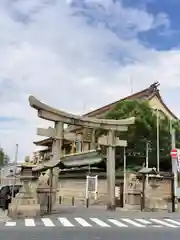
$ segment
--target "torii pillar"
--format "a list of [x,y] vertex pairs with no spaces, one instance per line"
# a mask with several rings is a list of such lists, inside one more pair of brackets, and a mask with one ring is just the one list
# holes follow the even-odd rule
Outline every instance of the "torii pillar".
[[115,210],[116,206],[115,201],[115,183],[116,179],[115,164],[115,150],[116,146],[120,146],[125,147],[127,146],[127,141],[125,140],[118,140],[120,139],[115,136],[115,131],[113,130],[109,130],[107,136],[101,136],[98,140],[99,144],[102,145],[107,146],[107,187],[108,200],[107,205],[107,210]]
[[[56,137],[53,141],[52,152],[52,159],[55,160],[59,160],[62,156],[63,139],[64,137],[64,126],[63,122],[55,122],[55,127],[54,127],[56,135]],[[51,169],[50,184],[50,186],[53,192],[52,197],[52,207],[55,204],[56,200],[56,191],[58,187],[59,169],[59,167],[54,167],[56,168]],[[50,210],[51,212],[51,209]]]

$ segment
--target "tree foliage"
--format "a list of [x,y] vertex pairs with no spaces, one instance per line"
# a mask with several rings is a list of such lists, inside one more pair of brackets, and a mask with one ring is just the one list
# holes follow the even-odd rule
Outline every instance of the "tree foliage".
[[[129,126],[128,131],[123,133],[118,133],[117,136],[124,140],[128,140],[128,146],[126,150],[127,158],[127,164],[132,167],[139,166],[141,167],[145,162],[146,154],[146,146],[148,146],[149,165],[150,167],[155,166],[156,168],[157,156],[157,112],[150,107],[148,101],[126,100],[116,105],[115,108],[108,112],[105,117],[109,119],[122,119],[132,117],[136,117],[135,124]],[[167,170],[171,168],[171,160],[170,155],[171,145],[170,120],[160,111],[158,112],[159,118],[159,135],[160,139],[159,143],[160,147],[160,169]],[[119,147],[116,150],[116,168],[123,166],[123,148]],[[180,141],[179,137],[180,129],[180,121],[175,121],[171,123],[176,130],[177,136],[176,143],[177,147],[180,147]]]
[[6,154],[2,148],[0,148],[0,167],[3,166],[7,165],[8,164],[10,160],[8,155]]

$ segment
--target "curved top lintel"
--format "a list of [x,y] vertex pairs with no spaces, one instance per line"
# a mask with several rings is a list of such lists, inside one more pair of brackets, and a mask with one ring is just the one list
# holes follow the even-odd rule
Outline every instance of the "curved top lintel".
[[38,100],[33,96],[30,96],[29,98],[29,102],[30,106],[34,108],[39,111],[39,110],[43,110],[56,115],[57,116],[61,117],[75,120],[79,120],[83,122],[98,124],[109,124],[118,126],[134,124],[135,120],[135,117],[128,118],[124,119],[117,120],[107,119],[100,119],[88,117],[85,117],[72,114],[56,109],[49,106]]

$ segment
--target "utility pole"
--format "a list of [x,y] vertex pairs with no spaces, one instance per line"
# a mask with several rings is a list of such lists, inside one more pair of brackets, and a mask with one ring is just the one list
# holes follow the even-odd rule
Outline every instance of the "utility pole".
[[147,140],[146,142],[146,168],[150,167],[149,166],[149,144]]
[[125,206],[127,195],[127,191],[126,176],[126,170],[127,166],[126,159],[126,147],[124,147],[124,155],[123,153],[124,157],[124,185],[123,189],[124,193],[123,192],[124,196],[123,198],[124,202],[123,205]]
[[[146,141],[146,168],[150,167],[149,166],[149,143],[150,142]],[[148,184],[148,173],[146,176],[146,184]]]
[[[174,177],[174,197],[176,202],[177,196],[177,188],[178,186],[177,182],[178,184],[177,171],[177,164],[175,160],[173,158],[172,161],[172,170]],[[170,119],[170,125],[171,141],[171,147],[172,149],[176,148],[176,141],[175,134],[175,130],[172,126],[172,122]]]
[[13,176],[13,180],[12,195],[12,200],[14,197],[14,190],[16,182],[16,171],[18,156],[18,150],[19,146],[20,145],[16,144],[16,148],[15,155],[14,163]]
[[130,78],[130,93],[132,96],[133,92],[133,82],[131,76]]
[[157,169],[158,173],[160,169],[160,155],[159,142],[160,138],[159,140],[159,111],[157,108],[156,112],[157,122]]

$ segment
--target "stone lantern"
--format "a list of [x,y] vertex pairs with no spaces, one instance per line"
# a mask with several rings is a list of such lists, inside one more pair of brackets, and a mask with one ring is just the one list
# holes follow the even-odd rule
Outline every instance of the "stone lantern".
[[[154,211],[160,208],[161,208],[162,199],[161,198],[157,189],[158,189],[160,185],[160,180],[161,182],[162,178],[156,170],[156,168],[144,168],[139,171],[139,172],[142,176],[142,183],[141,206],[141,210],[148,209],[149,209],[152,211]],[[148,183],[149,183],[146,187],[146,179],[148,176]]]
[[149,174],[148,178],[149,182],[149,186],[154,190],[156,190],[160,185],[160,181],[162,180],[162,176],[161,176],[158,174]]
[[166,203],[165,205],[164,201],[161,196],[160,192],[158,188],[160,187],[160,183],[163,177],[158,174],[149,174],[149,187],[148,189],[146,199],[147,197],[147,207],[152,211],[157,211],[157,210],[165,208]]
[[[156,168],[143,168],[138,172],[141,174],[142,178],[142,183],[141,200],[141,210],[143,210],[146,208],[154,209],[156,204],[157,199],[156,198],[156,190],[160,185],[160,181],[162,178],[157,171]],[[149,183],[146,187],[146,180],[148,176],[148,183]]]
[[35,189],[33,186],[34,181],[38,178],[37,177],[33,175],[32,171],[33,165],[29,163],[24,163],[26,164],[21,165],[21,172],[20,179],[22,182],[22,187],[19,192],[16,196],[17,197],[13,198],[8,210],[9,216],[13,218],[14,218],[35,217],[40,215],[40,206],[37,202],[36,193]]

